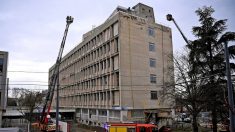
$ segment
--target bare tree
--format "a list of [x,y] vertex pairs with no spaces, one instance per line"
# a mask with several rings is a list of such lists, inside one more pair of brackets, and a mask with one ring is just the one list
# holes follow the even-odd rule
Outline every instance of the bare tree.
[[176,55],[173,59],[174,61],[174,67],[168,69],[172,69],[169,71],[170,73],[175,72],[174,79],[175,77],[175,81],[172,85],[172,82],[167,84],[166,90],[165,91],[165,95],[171,95],[171,97],[175,98],[176,102],[186,108],[190,115],[192,115],[193,120],[192,121],[192,127],[194,132],[198,132],[198,126],[197,117],[198,115],[205,106],[206,94],[204,90],[203,84],[205,84],[205,79],[198,73],[200,72],[195,69],[193,69],[192,64],[189,59],[188,54],[189,56],[188,52],[187,52]]
[[29,90],[25,89],[21,89],[23,88],[19,89],[15,89],[13,90],[13,94],[18,95],[14,97],[17,97],[18,111],[21,112],[24,116],[24,118],[28,120],[30,124],[30,131],[31,129],[31,125],[33,118],[33,114],[34,110],[38,109],[41,104],[43,100],[43,96],[42,92]]

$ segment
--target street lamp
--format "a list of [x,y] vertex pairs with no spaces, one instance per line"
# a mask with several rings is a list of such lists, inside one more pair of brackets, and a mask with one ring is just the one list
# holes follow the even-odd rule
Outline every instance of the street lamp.
[[230,125],[230,131],[233,132],[234,132],[234,127],[235,119],[233,114],[234,110],[234,105],[233,92],[231,78],[230,66],[229,57],[228,45],[226,41],[224,44],[225,55],[226,65],[226,71],[227,81],[228,97],[229,109]]
[[[233,132],[234,132],[235,118],[233,114],[234,110],[233,93],[231,79],[230,67],[229,56],[227,42],[225,42],[224,47],[225,52],[226,68],[227,83],[228,93],[229,109],[230,125],[230,131]],[[167,14],[166,17],[168,21],[173,21],[175,25],[181,34],[183,38],[187,44],[191,44],[189,42],[177,24],[171,14]]]

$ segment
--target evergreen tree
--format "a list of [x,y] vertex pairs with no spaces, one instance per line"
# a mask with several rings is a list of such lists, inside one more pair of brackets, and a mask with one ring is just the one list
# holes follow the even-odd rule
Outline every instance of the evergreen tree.
[[[203,7],[196,10],[196,14],[200,17],[199,18],[200,25],[193,27],[193,33],[197,39],[193,41],[189,44],[187,46],[190,51],[189,56],[189,60],[192,65],[191,73],[195,74],[196,73],[200,74],[201,77],[206,78],[206,83],[202,85],[204,90],[207,94],[207,100],[206,98],[207,105],[207,109],[212,112],[212,117],[213,131],[216,132],[217,130],[217,125],[220,113],[218,114],[223,108],[225,106],[226,92],[225,68],[226,68],[225,64],[224,49],[224,43],[229,43],[227,42],[235,40],[235,32],[225,32],[226,28],[227,28],[226,23],[227,19],[221,20],[217,20],[211,15],[214,13],[214,9],[211,7]],[[229,46],[230,57],[234,58],[235,53],[234,46]],[[233,63],[230,68],[235,68]]]

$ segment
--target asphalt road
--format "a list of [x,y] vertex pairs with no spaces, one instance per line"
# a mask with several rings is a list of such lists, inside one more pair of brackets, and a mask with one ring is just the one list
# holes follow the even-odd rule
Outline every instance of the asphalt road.
[[76,123],[72,123],[71,126],[71,130],[70,128],[71,132],[96,132],[91,130],[90,130],[79,127],[80,126]]

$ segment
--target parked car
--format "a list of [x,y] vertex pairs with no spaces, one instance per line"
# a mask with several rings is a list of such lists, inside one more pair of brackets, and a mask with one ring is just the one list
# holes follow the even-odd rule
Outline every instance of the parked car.
[[185,122],[190,123],[191,121],[191,119],[189,115],[185,113],[179,113],[177,117],[176,116],[175,121],[181,122]]

